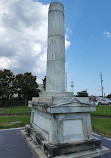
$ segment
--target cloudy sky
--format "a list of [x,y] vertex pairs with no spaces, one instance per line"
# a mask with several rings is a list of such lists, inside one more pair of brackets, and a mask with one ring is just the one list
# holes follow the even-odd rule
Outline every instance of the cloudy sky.
[[[111,24],[110,20],[111,12],[110,5],[111,7],[111,1],[109,0],[73,0],[58,0],[63,3],[65,7],[65,30],[66,38],[65,42],[66,52],[66,68],[68,84],[68,90],[70,90],[70,82],[74,81],[74,86],[75,93],[79,91],[87,89],[89,94],[97,95],[101,95],[100,84],[100,71],[103,75],[104,85],[104,91],[106,95],[111,93],[111,75],[110,71],[111,63]],[[32,74],[37,76],[39,83],[41,80],[46,74],[46,67],[47,45],[47,27],[48,11],[48,7],[52,0],[4,0],[0,0],[0,69],[10,69],[15,74],[27,72],[32,72]]]

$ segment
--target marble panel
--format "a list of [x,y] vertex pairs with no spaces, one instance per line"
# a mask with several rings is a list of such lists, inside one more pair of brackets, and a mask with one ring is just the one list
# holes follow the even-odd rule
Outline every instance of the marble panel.
[[63,121],[63,130],[64,142],[68,142],[77,141],[83,140],[83,132],[82,123],[82,119],[77,119],[79,120],[69,120]]

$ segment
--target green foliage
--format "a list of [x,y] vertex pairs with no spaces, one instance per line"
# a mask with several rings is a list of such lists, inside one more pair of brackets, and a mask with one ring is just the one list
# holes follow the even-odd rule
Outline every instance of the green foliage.
[[93,118],[91,119],[92,125],[92,127],[93,131],[98,133],[103,134],[107,136],[111,137],[111,118]]
[[98,105],[97,107],[96,105],[96,111],[95,112],[91,112],[91,115],[104,116],[111,116],[111,106],[106,106],[108,105],[102,106]]
[[107,98],[111,98],[111,92],[107,97]]
[[0,95],[2,99],[3,101],[3,99],[7,99],[7,100],[11,98],[12,98],[13,93],[14,95],[14,89],[15,91],[13,84],[14,80],[14,76],[12,72],[10,70],[4,69],[5,70],[0,70]]
[[87,91],[80,91],[82,92],[77,92],[77,97],[88,97],[88,95]]
[[29,98],[29,101],[32,97],[33,96],[37,95],[37,91],[36,90],[38,86],[37,82],[36,81],[36,76],[34,76],[30,73],[26,72],[28,73],[20,74],[16,75],[15,80],[15,86],[18,92],[19,97],[23,96],[24,98],[24,99],[28,100]]
[[25,99],[27,103],[28,98],[30,101],[32,97],[32,96],[36,96],[38,95],[37,90],[38,85],[36,81],[36,76],[34,76],[30,73],[27,72],[23,74],[19,74],[15,76],[13,74],[10,70],[4,69],[5,70],[0,70],[0,96],[2,100],[8,100],[13,98],[13,94],[18,94],[18,98],[21,99]]
[[[5,116],[7,117],[0,117],[0,129],[16,128],[17,127],[24,127],[25,125],[30,123],[30,116],[7,116],[9,117]],[[18,124],[9,124],[12,122],[17,122],[15,121],[20,121],[20,123]]]

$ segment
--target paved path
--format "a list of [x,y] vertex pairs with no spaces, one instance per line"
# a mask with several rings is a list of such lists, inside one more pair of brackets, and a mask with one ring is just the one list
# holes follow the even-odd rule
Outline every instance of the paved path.
[[[102,143],[102,145],[110,149],[110,152],[111,150],[111,139],[104,137],[101,136],[97,134],[93,133],[93,137],[94,136],[100,139],[101,139]],[[111,152],[110,153],[102,156],[98,156],[97,158],[111,158]]]
[[35,156],[33,155],[28,147],[28,146],[23,137],[20,133],[20,128],[18,129],[2,130],[0,130],[0,158],[35,158]]
[[[35,157],[31,152],[27,145],[27,144],[24,139],[20,132],[21,129],[19,128],[17,129],[1,130],[0,131],[0,158],[35,158]],[[111,149],[111,139],[110,139],[103,137],[94,134],[94,136],[95,136],[101,139],[102,140],[102,144],[107,147]],[[111,158],[111,153],[108,154],[104,156],[100,156],[96,158]]]

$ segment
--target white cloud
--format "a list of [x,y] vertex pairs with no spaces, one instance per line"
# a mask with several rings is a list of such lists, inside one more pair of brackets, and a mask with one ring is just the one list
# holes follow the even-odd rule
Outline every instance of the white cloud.
[[109,38],[111,38],[111,33],[107,31],[104,31],[104,35]]
[[66,50],[70,47],[71,43],[68,39],[70,34],[72,34],[72,30],[68,27],[66,29],[65,42],[65,46]]
[[71,44],[70,41],[66,40],[69,38],[67,37],[69,36],[65,35],[65,48],[68,49]]
[[4,68],[8,69],[9,67],[12,68],[19,68],[19,65],[17,60],[13,58],[1,57],[0,58],[0,69],[4,69]]
[[71,34],[72,34],[72,30],[68,27],[66,28],[66,32],[70,33]]
[[[0,0],[0,69],[6,68],[9,69],[15,73],[33,72],[34,75],[37,75],[39,81],[41,80],[40,79],[44,78],[46,70],[47,46],[47,42],[48,14],[48,6],[50,5],[44,5],[40,2],[31,0]],[[70,45],[70,41],[68,41],[68,35],[65,40],[65,44],[66,50]],[[68,33],[70,29],[68,27],[67,33]]]
[[5,28],[0,26],[0,35],[3,35],[5,32],[6,31]]
[[39,55],[41,52],[41,45],[40,44],[36,44],[33,48],[33,52],[32,50],[33,54],[32,54],[34,57]]

